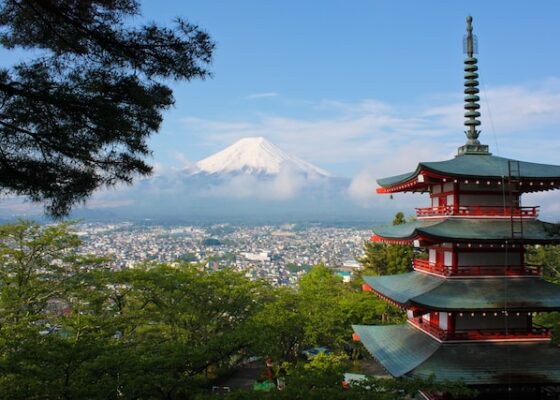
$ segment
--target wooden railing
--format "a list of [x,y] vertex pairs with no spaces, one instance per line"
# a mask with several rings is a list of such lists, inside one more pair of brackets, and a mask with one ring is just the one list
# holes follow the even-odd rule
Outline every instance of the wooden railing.
[[509,265],[487,266],[457,266],[454,271],[452,266],[446,266],[442,263],[430,263],[429,260],[423,259],[413,259],[413,266],[415,270],[433,273],[444,276],[542,276],[542,266],[521,266],[517,265],[513,266]]
[[450,267],[446,267],[443,263],[431,263],[426,259],[419,259],[415,258],[413,261],[413,269],[433,273],[441,275],[449,275],[451,271],[450,272]]
[[490,217],[494,218],[507,217],[534,218],[538,217],[538,206],[534,207],[508,207],[486,206],[460,206],[456,207],[451,205],[446,206],[439,206],[423,208],[416,208],[417,218],[448,216],[477,217]]
[[438,327],[432,325],[427,321],[423,321],[420,317],[407,320],[412,324],[422,330],[441,340],[468,340],[523,339],[546,339],[551,338],[551,330],[538,324],[533,324],[530,331],[526,329],[509,329],[506,334],[505,330],[487,329],[481,329],[457,332],[451,333]]

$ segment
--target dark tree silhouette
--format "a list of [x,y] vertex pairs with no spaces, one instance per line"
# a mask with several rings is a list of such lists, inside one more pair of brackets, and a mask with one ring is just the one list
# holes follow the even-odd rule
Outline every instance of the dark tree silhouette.
[[25,196],[34,202],[44,202],[47,213],[56,217],[65,216],[74,205],[88,198],[96,188],[113,185],[120,182],[131,183],[135,176],[147,175],[152,171],[145,158],[151,153],[145,140],[158,130],[162,121],[162,112],[174,103],[171,89],[161,82],[165,79],[184,80],[207,77],[214,44],[206,32],[182,19],[177,19],[172,29],[152,24],[136,27],[131,25],[130,17],[140,14],[139,5],[135,0],[0,0],[0,43],[4,48],[29,50],[34,58],[0,70],[0,192]]

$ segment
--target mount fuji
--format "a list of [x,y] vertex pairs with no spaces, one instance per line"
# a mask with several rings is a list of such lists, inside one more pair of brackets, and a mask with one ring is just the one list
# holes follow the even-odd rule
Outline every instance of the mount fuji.
[[242,173],[256,175],[277,175],[286,170],[310,177],[319,177],[330,178],[334,176],[325,170],[311,164],[287,153],[282,150],[262,137],[247,137],[239,140],[227,148],[196,163],[193,174],[202,173],[213,175],[220,174]]

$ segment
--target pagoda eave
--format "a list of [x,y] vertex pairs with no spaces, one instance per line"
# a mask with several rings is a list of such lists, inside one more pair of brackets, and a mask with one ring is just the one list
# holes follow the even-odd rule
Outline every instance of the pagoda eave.
[[508,219],[490,219],[482,218],[478,219],[440,218],[432,218],[430,219],[421,219],[399,225],[388,225],[375,228],[371,240],[375,242],[410,244],[417,240],[436,243],[447,242],[480,244],[505,243],[515,244],[519,243],[530,244],[560,244],[560,225],[545,222],[538,220],[528,220],[523,223],[524,232],[523,237],[512,237],[511,224]]
[[354,325],[353,329],[370,354],[381,363],[393,377],[417,377],[425,379],[434,376],[437,381],[460,380],[470,385],[482,385],[503,384],[511,381],[517,384],[538,383],[560,383],[560,348],[545,342],[463,343],[448,344],[440,342],[409,324],[404,325],[370,326]]
[[401,308],[456,312],[493,312],[497,311],[520,312],[560,311],[560,286],[553,284],[542,279],[513,277],[509,278],[478,278],[448,279],[413,271],[407,274],[370,277],[364,277],[365,283],[363,289],[369,291]]
[[[505,188],[509,184],[509,179],[514,178],[519,182],[518,190],[522,193],[537,192],[560,189],[560,166],[523,162],[485,154],[486,155],[461,155],[450,160],[438,162],[420,162],[414,171],[391,177],[378,179],[377,193],[416,192],[424,192],[429,190],[430,184],[448,182],[466,184],[473,183],[482,187],[492,185]],[[519,164],[519,175],[511,178],[508,173],[511,163]]]

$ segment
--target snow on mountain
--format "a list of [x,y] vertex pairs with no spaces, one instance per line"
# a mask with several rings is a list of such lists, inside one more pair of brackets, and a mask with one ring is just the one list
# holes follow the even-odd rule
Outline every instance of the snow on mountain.
[[241,139],[225,149],[213,155],[198,162],[195,167],[196,173],[218,174],[227,173],[236,173],[241,172],[255,174],[277,175],[282,171],[286,170],[311,176],[333,177],[329,172],[300,159],[285,152],[262,137],[250,137]]

